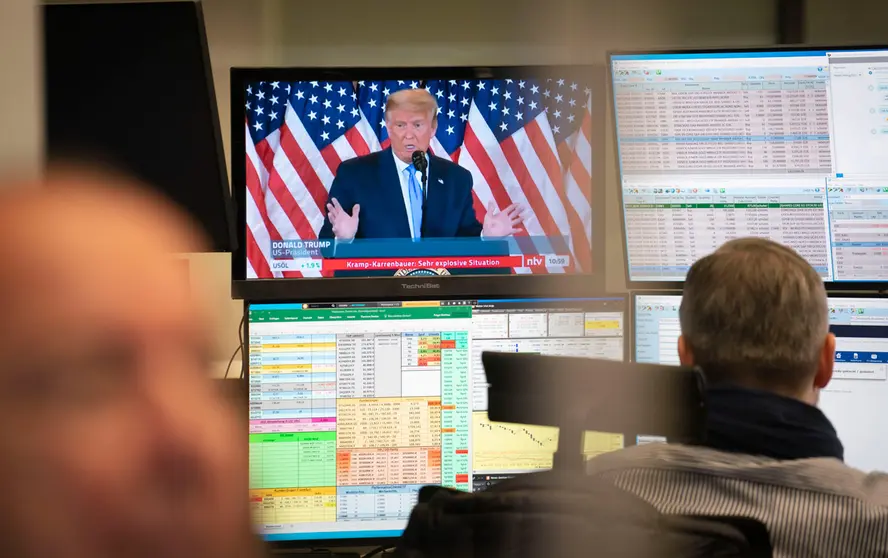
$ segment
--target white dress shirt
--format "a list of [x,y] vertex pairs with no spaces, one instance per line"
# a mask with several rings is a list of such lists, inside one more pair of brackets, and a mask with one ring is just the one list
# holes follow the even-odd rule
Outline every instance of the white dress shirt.
[[[406,163],[397,157],[392,150],[392,155],[394,159],[400,183],[404,203],[410,230],[411,238],[414,238],[414,228],[413,217],[411,207],[408,175],[404,172],[412,163]],[[416,179],[419,184],[423,186],[420,173],[416,170]],[[425,154],[427,164],[430,158]],[[428,167],[425,175],[428,177]]]

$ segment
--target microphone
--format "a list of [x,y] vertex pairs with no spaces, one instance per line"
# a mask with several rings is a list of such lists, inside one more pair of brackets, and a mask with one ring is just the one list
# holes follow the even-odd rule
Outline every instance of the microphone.
[[421,185],[423,193],[423,201],[425,201],[427,194],[427,170],[428,164],[424,152],[420,150],[417,150],[412,153],[412,162],[417,171],[419,171],[421,175]]

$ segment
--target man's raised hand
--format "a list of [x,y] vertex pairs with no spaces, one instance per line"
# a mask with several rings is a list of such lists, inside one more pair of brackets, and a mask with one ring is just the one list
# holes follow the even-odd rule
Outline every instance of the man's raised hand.
[[519,228],[524,221],[523,208],[520,204],[516,203],[512,204],[502,211],[497,211],[495,203],[491,202],[488,205],[483,225],[482,236],[490,238],[499,238],[508,236],[520,232]]
[[343,208],[335,197],[327,205],[328,215],[334,236],[338,240],[350,240],[354,239],[358,228],[360,207],[358,204],[354,205],[351,216]]

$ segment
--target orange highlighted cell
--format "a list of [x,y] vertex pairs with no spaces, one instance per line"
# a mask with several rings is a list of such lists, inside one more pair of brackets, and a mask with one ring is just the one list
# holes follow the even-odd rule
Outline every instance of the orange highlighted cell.
[[391,484],[433,484],[441,482],[441,453],[439,448],[426,447],[424,448],[377,448],[355,449],[337,452],[337,484],[347,486]]
[[399,397],[395,398],[361,399],[338,399],[337,404],[337,445],[338,449],[371,448],[430,447],[440,445],[440,427],[441,421],[440,398],[416,397]]

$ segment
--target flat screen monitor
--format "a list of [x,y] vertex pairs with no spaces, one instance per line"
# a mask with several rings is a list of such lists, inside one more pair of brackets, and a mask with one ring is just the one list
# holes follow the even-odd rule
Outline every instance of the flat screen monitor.
[[[888,471],[888,452],[883,443],[888,437],[888,418],[885,413],[885,402],[888,398],[888,298],[833,296],[828,300],[830,329],[837,338],[833,379],[821,393],[820,407],[833,424],[845,449],[845,460],[850,466],[867,471]],[[633,360],[638,362],[678,364],[677,342],[680,332],[678,311],[682,296],[673,294],[635,294],[632,298],[634,331]]]
[[888,48],[878,49],[807,49],[612,53],[610,59],[628,279],[634,285],[678,287],[692,263],[729,240],[740,237],[766,237],[796,249],[832,287],[862,288],[865,284],[888,279],[888,184]]
[[[268,540],[313,543],[345,539],[366,541],[399,536],[405,527],[419,488],[432,483],[466,491],[480,490],[516,474],[550,468],[557,441],[558,429],[487,421],[486,381],[480,358],[482,351],[489,350],[624,360],[625,298],[573,299],[406,300],[373,302],[299,303],[255,303],[247,305],[251,504],[258,531]],[[586,433],[585,450],[588,456],[623,447],[622,434]]]
[[[246,299],[269,293],[268,280],[351,278],[427,278],[431,276],[533,276],[557,274],[594,274],[598,224],[594,216],[602,200],[593,186],[601,187],[594,152],[600,151],[598,109],[604,102],[596,87],[596,72],[585,66],[557,67],[334,69],[233,69],[232,74],[232,161],[234,194],[239,206],[238,230],[244,247],[233,259],[233,275]],[[435,103],[427,109],[407,106],[393,112],[398,120],[385,116],[389,96],[406,90],[428,91]],[[318,294],[322,281],[302,281],[302,287]],[[414,166],[412,155],[419,152],[427,170]]]
[[201,4],[193,1],[125,2],[43,3],[45,128],[48,163],[72,163],[105,166],[137,178],[180,207],[201,225],[214,251],[231,252],[235,241],[234,216]]

